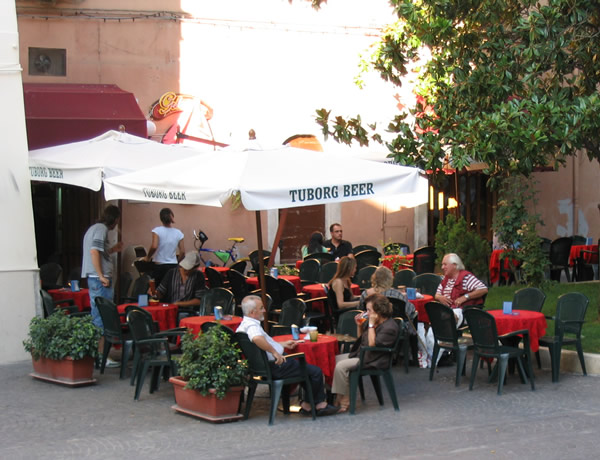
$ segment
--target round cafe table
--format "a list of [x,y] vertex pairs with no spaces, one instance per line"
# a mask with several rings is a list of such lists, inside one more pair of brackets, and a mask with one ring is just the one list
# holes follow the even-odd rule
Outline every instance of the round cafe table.
[[47,291],[55,301],[57,301],[73,299],[75,305],[77,305],[80,311],[84,311],[90,309],[89,289],[80,289],[80,291],[73,292],[69,289],[65,288],[60,289],[51,289]]
[[[332,384],[334,370],[336,363],[335,357],[338,353],[339,349],[338,341],[336,337],[327,335],[319,334],[317,342],[310,342],[310,340],[304,338],[306,334],[300,334],[300,339],[305,341],[302,343],[298,343],[296,347],[292,350],[286,349],[286,353],[294,353],[301,352],[305,354],[306,362],[319,367],[322,371],[328,385]],[[274,341],[281,342],[293,339],[292,335],[282,335],[273,337]]]
[[[181,327],[185,327],[192,330],[195,335],[198,335],[201,331],[201,327],[203,323],[210,322],[215,322],[215,315],[207,315],[205,316],[194,316],[190,317],[182,318],[179,325]],[[220,320],[221,324],[228,327],[234,331],[236,331],[242,321],[243,318],[238,316],[233,316],[229,319]]]
[[430,295],[424,294],[421,299],[417,299],[409,300],[415,307],[415,308],[418,313],[418,322],[429,323],[430,321],[425,308],[425,305],[429,302],[433,301],[434,297]]
[[543,313],[523,310],[512,310],[517,315],[508,314],[504,314],[502,310],[488,310],[487,312],[495,317],[498,336],[518,330],[525,329],[529,329],[529,338],[531,351],[535,352],[539,350],[539,338],[544,336],[547,327],[547,323]]
[[[300,277],[295,275],[278,275],[278,279],[284,279],[292,283],[295,288],[297,293],[302,292],[302,286],[300,281]],[[248,277],[245,282],[250,285],[254,289],[258,289],[259,283],[259,277]]]
[[[159,303],[156,305],[150,305],[142,308],[149,312],[152,316],[153,320],[157,322],[160,331],[171,329],[177,327],[177,320],[178,306],[174,304],[163,303]],[[137,306],[137,303],[127,303],[116,306],[119,313],[124,313],[127,306],[133,305]],[[122,316],[121,321],[126,323],[126,317]]]

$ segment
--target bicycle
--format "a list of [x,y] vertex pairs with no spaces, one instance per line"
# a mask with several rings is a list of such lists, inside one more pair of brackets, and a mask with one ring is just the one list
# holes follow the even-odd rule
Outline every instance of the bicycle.
[[[245,241],[244,237],[232,237],[227,239],[233,243],[230,249],[220,249],[204,248],[203,245],[208,239],[207,235],[201,230],[193,231],[195,242],[194,240],[194,245],[203,264],[207,267],[213,265],[219,266],[219,264],[215,264],[210,260],[205,260],[202,256],[202,252],[207,252],[211,253],[222,262],[222,266],[225,267],[230,260],[233,265],[238,259],[238,250],[236,245]],[[198,248],[198,242],[200,242],[200,246]]]

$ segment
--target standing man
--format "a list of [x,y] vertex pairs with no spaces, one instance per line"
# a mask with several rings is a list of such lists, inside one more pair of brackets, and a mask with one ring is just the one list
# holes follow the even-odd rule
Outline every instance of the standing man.
[[[278,379],[300,375],[300,363],[294,359],[286,359],[283,348],[294,349],[298,343],[292,340],[279,343],[272,339],[264,330],[261,323],[264,319],[265,310],[261,298],[257,296],[251,295],[244,298],[241,305],[244,317],[242,322],[236,331],[246,333],[249,339],[267,354],[273,378]],[[326,398],[322,371],[319,367],[306,364],[314,401],[317,416],[332,415],[338,412],[339,407],[328,405]],[[309,402],[301,402],[301,410],[302,414],[310,414],[311,408]]]
[[[114,269],[111,254],[122,251],[123,243],[120,242],[109,248],[108,231],[114,229],[120,220],[120,209],[113,205],[109,205],[105,209],[99,222],[93,225],[86,231],[83,241],[82,278],[87,278],[93,324],[103,329],[103,323],[95,302],[96,297],[104,297],[112,301],[114,296],[114,288],[113,281]],[[107,364],[110,368],[119,365],[108,359]],[[102,351],[104,338],[102,336],[99,346]]]
[[330,230],[331,239],[325,241],[323,245],[328,248],[330,253],[333,254],[335,261],[344,256],[347,256],[354,259],[352,244],[348,241],[342,239],[343,234],[343,230],[341,224],[335,223],[330,226],[329,230]]

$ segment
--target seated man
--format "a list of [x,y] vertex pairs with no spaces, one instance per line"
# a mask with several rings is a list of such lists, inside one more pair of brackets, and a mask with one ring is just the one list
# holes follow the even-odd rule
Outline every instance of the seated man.
[[183,307],[189,306],[200,305],[202,294],[205,289],[205,278],[201,271],[197,270],[200,263],[199,255],[194,251],[189,251],[185,256],[183,260],[179,263],[179,267],[169,270],[165,275],[156,291],[156,295],[160,300]]
[[[241,305],[244,317],[236,332],[246,333],[251,341],[267,353],[273,378],[277,379],[296,376],[300,376],[300,363],[294,359],[287,360],[283,354],[284,348],[293,349],[298,345],[295,341],[275,342],[263,329],[261,323],[264,319],[265,310],[261,298],[257,296],[251,295],[244,298]],[[307,364],[307,369],[311,385],[317,415],[322,416],[335,414],[340,408],[327,404],[322,371],[319,367]],[[301,410],[302,414],[310,414],[310,404],[306,402],[301,402]]]
[[458,255],[453,253],[449,253],[444,256],[441,267],[444,275],[444,277],[437,289],[435,300],[454,309],[474,305],[483,305],[483,297],[488,293],[488,288],[470,272],[466,270],[462,261]]
[[337,260],[345,256],[352,258],[354,258],[352,244],[348,241],[342,239],[343,233],[342,227],[339,223],[335,223],[330,226],[330,231],[331,239],[327,240],[323,243],[323,246],[328,249],[331,254],[333,255],[335,260]]

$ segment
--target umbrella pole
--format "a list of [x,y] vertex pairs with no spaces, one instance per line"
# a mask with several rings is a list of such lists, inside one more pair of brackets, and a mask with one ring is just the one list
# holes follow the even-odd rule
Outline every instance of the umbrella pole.
[[289,209],[285,208],[281,210],[278,227],[269,260],[268,267],[271,268],[274,264],[274,260],[281,238],[283,230],[284,230]]
[[[259,283],[261,291],[261,298],[266,311],[267,310],[266,291],[264,272],[264,261],[262,239],[262,233],[261,218],[260,211],[255,211],[256,221],[257,236],[259,265],[259,271],[258,275],[259,279]],[[267,333],[269,329],[268,316],[268,310],[264,317],[264,329]]]

